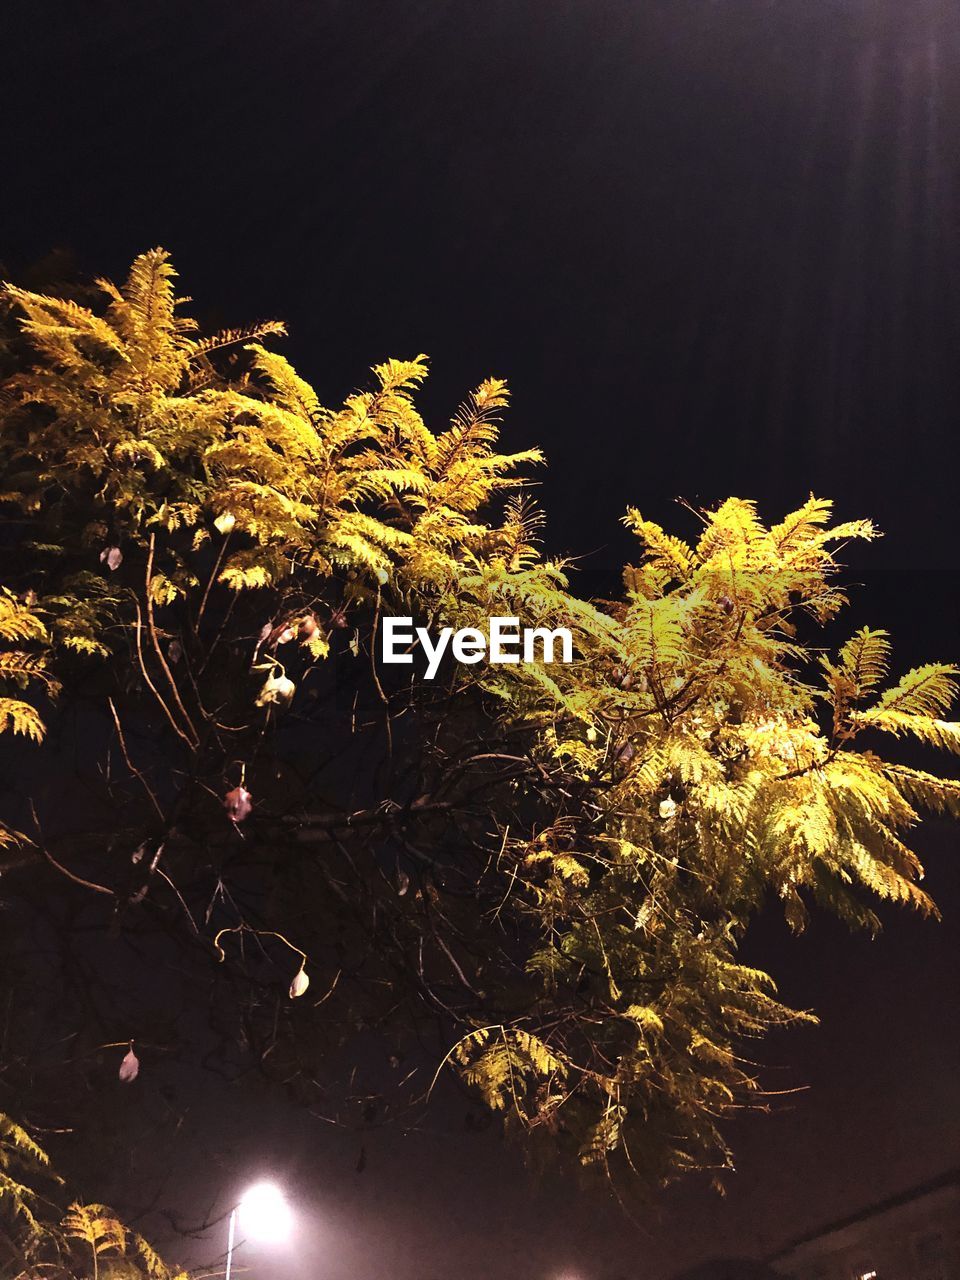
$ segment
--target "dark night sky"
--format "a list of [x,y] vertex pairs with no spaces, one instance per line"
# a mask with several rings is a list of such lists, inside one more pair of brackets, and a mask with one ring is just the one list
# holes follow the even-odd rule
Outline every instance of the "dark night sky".
[[[960,135],[960,7],[940,0],[237,0],[232,3],[10,5],[0,33],[4,130],[0,257],[13,272],[61,245],[90,273],[120,275],[133,254],[158,242],[170,249],[200,313],[221,324],[277,315],[290,323],[292,357],[331,402],[351,390],[374,360],[428,351],[436,368],[426,403],[438,415],[488,372],[507,377],[515,390],[509,444],[543,443],[551,460],[543,488],[554,548],[593,553],[596,568],[619,562],[628,544],[616,524],[627,502],[681,525],[676,495],[708,503],[732,493],[757,497],[770,517],[813,490],[836,497],[843,516],[871,514],[886,532],[851,621],[892,626],[904,659],[956,656],[955,470],[946,463],[960,409]],[[752,946],[783,975],[786,996],[821,1009],[826,1025],[769,1047],[768,1059],[796,1064],[773,1079],[812,1084],[778,1117],[742,1124],[740,1170],[725,1204],[696,1187],[670,1197],[647,1237],[572,1188],[535,1188],[517,1170],[516,1156],[488,1139],[394,1135],[370,1147],[366,1173],[355,1175],[356,1144],[294,1126],[317,1160],[316,1205],[328,1275],[413,1276],[461,1276],[658,1277],[708,1256],[766,1250],[795,1234],[960,1162],[960,1046],[950,1009],[958,997],[958,837],[944,828],[928,837],[929,883],[947,909],[943,927],[898,918],[882,942],[849,941],[823,921],[796,944],[765,923]]]

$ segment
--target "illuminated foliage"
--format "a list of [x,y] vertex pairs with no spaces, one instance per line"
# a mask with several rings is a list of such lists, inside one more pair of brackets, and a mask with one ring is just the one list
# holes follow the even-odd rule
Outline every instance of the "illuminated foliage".
[[[104,905],[131,930],[152,911],[196,962],[197,989],[254,1059],[317,1106],[326,1049],[366,1027],[399,1046],[431,1033],[439,1066],[451,1065],[505,1122],[590,1164],[662,1181],[685,1169],[729,1166],[720,1120],[761,1088],[741,1051],[745,1040],[807,1016],[780,1003],[771,977],[737,959],[745,928],[764,903],[775,898],[795,931],[815,904],[871,931],[879,926],[870,895],[933,913],[908,836],[923,810],[960,813],[960,785],[880,755],[882,734],[956,751],[960,729],[947,719],[957,671],[934,663],[893,679],[886,633],[861,628],[833,659],[817,655],[816,633],[844,608],[834,548],[875,534],[866,520],[831,525],[831,503],[813,498],[770,529],[742,498],[699,513],[699,538],[689,544],[630,510],[640,554],[615,602],[578,599],[563,564],[540,553],[542,515],[520,490],[540,451],[499,452],[505,384],[484,381],[442,431],[429,428],[414,403],[427,360],[387,361],[335,411],[265,341],[283,332],[278,324],[201,339],[178,303],[166,254],[140,256],[121,290],[103,281],[101,309],[8,287],[14,365],[3,399],[4,504],[23,533],[0,611],[10,680],[53,679],[84,709],[80,732],[112,746],[85,785],[107,790],[112,827],[82,839],[56,818],[56,760],[38,794],[34,868]],[[495,614],[574,633],[572,664],[446,666],[435,686],[377,663],[375,636],[384,613],[412,615],[424,626],[473,627]],[[3,725],[36,740],[41,731],[34,704],[10,698]],[[422,1099],[431,1073],[419,1064],[411,1090]]]
[[63,1211],[56,1206],[62,1183],[51,1172],[49,1156],[22,1127],[0,1112],[0,1255],[3,1274],[17,1280],[32,1280],[40,1275],[55,1280],[188,1280],[186,1272],[169,1268],[145,1238],[125,1226],[108,1206],[73,1202]]

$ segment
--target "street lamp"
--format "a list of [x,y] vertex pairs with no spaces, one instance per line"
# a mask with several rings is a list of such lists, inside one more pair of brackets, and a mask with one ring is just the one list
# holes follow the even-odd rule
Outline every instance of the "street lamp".
[[292,1229],[293,1217],[291,1209],[279,1187],[271,1182],[260,1182],[248,1188],[231,1212],[229,1220],[225,1280],[230,1280],[238,1221],[244,1233],[244,1238],[270,1243],[279,1243],[288,1238]]

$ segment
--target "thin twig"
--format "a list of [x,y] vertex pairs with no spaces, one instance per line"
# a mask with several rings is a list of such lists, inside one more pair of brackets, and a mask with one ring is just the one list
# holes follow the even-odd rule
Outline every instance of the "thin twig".
[[176,704],[194,740],[191,745],[195,748],[199,745],[199,735],[181,699],[178,687],[161,648],[155,624],[151,588],[155,547],[155,532],[150,535],[147,563],[145,574],[145,589],[148,629],[156,655],[170,687]]
[[117,711],[112,697],[108,697],[107,701],[115,724],[124,760],[128,768],[141,783],[148,795],[161,821],[165,821],[165,816],[154,792],[146,780],[141,770],[134,765],[129,755],[125,739]]
[[143,627],[142,614],[139,599],[134,595],[137,617],[135,631],[135,641],[139,666],[145,681],[164,713],[171,726],[180,738],[193,750],[194,744],[179,725],[150,676],[144,660],[142,642],[142,631]]

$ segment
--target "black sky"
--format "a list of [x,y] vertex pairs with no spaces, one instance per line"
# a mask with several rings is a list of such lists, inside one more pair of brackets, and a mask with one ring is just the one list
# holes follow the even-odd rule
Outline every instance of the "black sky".
[[[352,389],[375,360],[427,351],[435,365],[426,404],[445,415],[464,389],[494,372],[515,390],[509,444],[542,443],[550,457],[542,488],[555,549],[593,553],[596,568],[620,562],[628,543],[616,524],[627,502],[682,525],[676,495],[709,504],[730,494],[757,497],[770,517],[813,490],[836,498],[843,516],[871,514],[888,535],[856,568],[869,584],[855,599],[855,619],[894,629],[904,661],[957,654],[956,469],[950,462],[960,405],[960,10],[949,0],[320,0],[174,3],[10,5],[1,33],[3,136],[0,260],[14,273],[61,245],[90,273],[120,275],[134,253],[160,242],[170,250],[200,314],[219,324],[279,316],[290,324],[292,357],[331,402]],[[487,1140],[389,1137],[374,1149],[363,1176],[353,1173],[356,1152],[321,1131],[302,1139],[320,1153],[316,1201],[341,1233],[333,1253],[344,1263],[359,1248],[361,1275],[446,1276],[453,1252],[469,1253],[459,1275],[518,1275],[520,1243],[552,1231],[528,1269],[536,1277],[663,1275],[712,1254],[758,1251],[960,1161],[957,1031],[942,1011],[958,996],[956,836],[944,829],[929,837],[930,885],[948,908],[944,927],[894,919],[889,936],[873,946],[820,923],[791,950],[771,923],[753,945],[779,962],[787,997],[819,1007],[827,1025],[770,1049],[814,1087],[775,1119],[743,1125],[741,1171],[725,1206],[688,1190],[672,1199],[646,1238],[592,1202],[529,1186],[511,1154]]]

